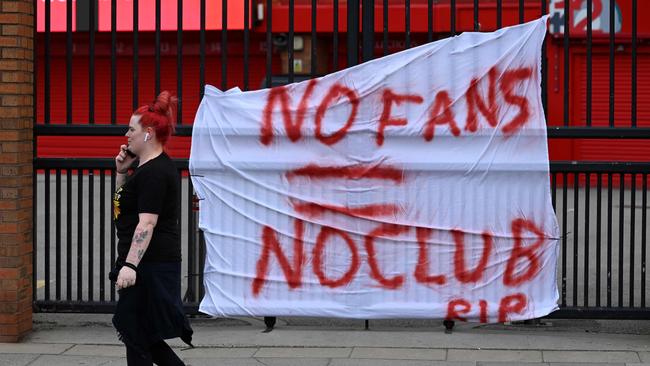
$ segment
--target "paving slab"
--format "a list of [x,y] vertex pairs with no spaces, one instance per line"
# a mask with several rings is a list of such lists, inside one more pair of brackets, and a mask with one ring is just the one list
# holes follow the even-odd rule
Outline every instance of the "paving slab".
[[619,363],[623,364],[629,362],[633,363],[640,362],[639,355],[635,352],[628,352],[606,351],[601,352],[593,351],[543,351],[543,358],[545,362],[556,362],[554,363],[569,362],[590,364],[597,363]]
[[541,351],[504,350],[477,350],[467,349],[463,350],[453,349],[448,350],[447,359],[449,361],[482,361],[515,362],[543,362]]
[[43,355],[35,360],[33,363],[29,364],[29,366],[100,366],[127,366],[125,358],[109,357],[76,356],[56,355]]
[[[213,345],[239,347],[248,346],[273,347],[322,347],[322,346],[346,348],[352,345],[362,347],[393,347],[416,348],[433,348],[432,334],[420,331],[375,331],[353,330],[335,330],[324,328],[308,328],[302,327],[277,329],[269,333],[262,333],[258,330],[246,329],[222,329],[216,330],[196,327],[194,337],[197,345]],[[650,347],[646,350],[650,351]]]
[[352,352],[349,358],[376,359],[412,360],[446,360],[446,350],[444,349],[407,348],[381,348],[359,347],[355,347]]
[[2,354],[0,357],[0,366],[23,366],[27,365],[35,359],[41,355],[27,354]]
[[258,349],[256,348],[195,348],[191,349],[183,349],[185,350],[173,349],[181,358],[190,358],[194,357],[201,358],[251,358]]
[[49,343],[53,344],[60,343],[87,344],[95,344],[122,345],[114,328],[106,326],[62,326],[60,327],[50,327],[42,329],[37,329],[25,337],[24,342],[31,343]]
[[[359,329],[359,323],[354,327],[341,325],[344,320],[323,324],[313,324],[314,320],[278,319],[278,327],[270,333],[262,333],[264,326],[260,319],[203,319],[193,323],[195,349],[181,350],[185,345],[178,339],[167,341],[190,366],[214,365],[237,366],[425,366],[650,366],[650,322],[643,323],[626,333],[619,326],[606,328],[599,322],[563,322],[554,319],[552,326],[520,328],[513,325],[489,327],[458,323],[452,334],[445,334],[439,324],[425,327],[418,321],[399,323],[372,321],[370,330]],[[124,348],[110,322],[110,316],[94,318],[85,314],[76,314],[69,319],[57,320],[44,316],[36,322],[34,331],[18,344],[0,344],[0,366],[19,366],[100,365],[125,365]]]
[[217,359],[213,358],[183,358],[183,360],[187,366],[247,366],[264,366],[260,362],[255,359],[249,358],[244,358],[240,359],[234,358]]
[[474,329],[462,331],[455,331],[449,335],[434,333],[426,337],[432,341],[430,346],[435,348],[464,349],[495,349],[528,350],[591,350],[598,351],[602,350],[631,351],[650,351],[650,336],[646,335],[626,334],[593,334],[581,332],[561,332],[563,333],[545,331],[541,332],[532,331],[493,331]]
[[292,359],[286,358],[261,358],[257,359],[253,358],[244,358],[240,359],[234,358],[212,358],[193,357],[189,358],[183,358],[187,366],[270,366],[327,366],[330,361],[331,360],[326,358],[316,359],[294,358]]
[[348,358],[352,352],[352,348],[311,348],[289,347],[282,347],[266,348],[262,347],[253,356],[257,358],[277,358],[275,357],[284,358]]
[[541,362],[543,363],[535,362],[477,362],[477,366],[549,366],[549,364],[547,363]]
[[126,353],[126,349],[124,346],[110,345],[75,345],[63,353],[64,355],[75,356],[95,356],[118,357],[125,357]]
[[10,353],[13,354],[60,354],[73,347],[75,345],[70,343],[56,344],[26,343],[0,343],[0,354]]
[[[195,348],[191,349],[183,348],[174,348],[174,351],[182,358],[194,357],[203,358],[250,358],[257,350],[257,348]],[[125,357],[125,347],[114,345],[75,345],[64,353],[64,355],[77,356],[95,356],[118,357]]]
[[[197,346],[238,347],[320,347],[324,345],[331,347],[348,347],[352,345],[361,347],[416,348],[460,349],[479,349],[544,350],[588,350],[637,351],[650,353],[650,334],[615,334],[575,332],[555,332],[548,330],[495,330],[471,327],[464,324],[455,329],[453,334],[444,334],[441,330],[435,329],[431,330],[419,328],[411,329],[405,328],[374,330],[331,329],[324,327],[296,327],[276,328],[272,333],[261,333],[261,329],[248,326],[219,326],[219,322],[215,319],[214,324],[204,321],[193,324],[195,332],[193,342]],[[113,327],[97,325],[84,326],[42,327],[28,336],[25,342],[38,343],[60,343],[122,345]],[[172,347],[184,347],[183,343],[178,339],[168,342]]]
[[432,361],[416,360],[402,360],[398,363],[394,360],[361,359],[333,359],[328,366],[397,366],[395,365],[404,366],[476,366],[475,362]]
[[650,363],[650,352],[638,352],[638,354],[642,363]]
[[558,363],[552,362],[547,364],[549,364],[549,366],[596,366],[594,365],[601,366],[624,366],[627,364],[623,363],[605,363],[607,362],[598,363],[588,362],[590,363],[578,362],[562,362]]
[[291,359],[287,358],[257,358],[261,365],[268,366],[328,366],[332,359],[324,358],[317,358],[313,359],[305,358],[295,358]]

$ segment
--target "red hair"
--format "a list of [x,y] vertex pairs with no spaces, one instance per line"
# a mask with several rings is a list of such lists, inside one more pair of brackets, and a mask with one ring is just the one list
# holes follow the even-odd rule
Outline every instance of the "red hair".
[[143,128],[151,127],[155,130],[156,138],[164,147],[169,138],[174,131],[175,119],[177,107],[177,98],[167,91],[162,91],[153,103],[141,106],[133,114],[141,117],[139,122]]

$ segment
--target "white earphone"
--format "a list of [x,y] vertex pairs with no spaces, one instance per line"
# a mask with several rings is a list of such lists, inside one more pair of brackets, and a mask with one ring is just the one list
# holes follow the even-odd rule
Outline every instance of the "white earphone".
[[150,136],[148,132],[145,134],[144,141],[144,142],[148,141],[149,137]]

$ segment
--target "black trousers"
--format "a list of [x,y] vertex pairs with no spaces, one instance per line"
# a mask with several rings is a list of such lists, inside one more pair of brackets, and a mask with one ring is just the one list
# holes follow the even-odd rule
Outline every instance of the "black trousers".
[[151,366],[154,364],[161,366],[186,366],[183,362],[174,352],[167,343],[161,340],[160,342],[156,343],[149,348],[149,352],[147,354],[143,355],[127,345],[126,348],[127,364],[130,366]]

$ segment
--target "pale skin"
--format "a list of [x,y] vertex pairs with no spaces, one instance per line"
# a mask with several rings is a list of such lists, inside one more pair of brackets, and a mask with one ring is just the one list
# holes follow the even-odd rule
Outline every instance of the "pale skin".
[[[142,165],[148,161],[160,155],[163,151],[163,146],[156,138],[154,129],[150,127],[142,127],[140,124],[140,116],[134,115],[130,118],[129,128],[126,134],[128,141],[128,145],[120,145],[120,151],[115,159],[117,173],[116,182],[117,189],[122,186],[126,180],[128,169],[135,160],[139,158],[139,165]],[[129,263],[138,266],[146,251],[150,243],[152,235],[158,219],[158,215],[149,213],[139,213],[139,221],[136,227],[126,260]],[[116,288],[121,289],[135,285],[137,275],[135,270],[125,266],[120,269],[116,283]],[[127,148],[137,156],[133,157],[128,156],[126,152]]]

